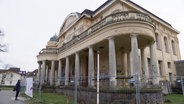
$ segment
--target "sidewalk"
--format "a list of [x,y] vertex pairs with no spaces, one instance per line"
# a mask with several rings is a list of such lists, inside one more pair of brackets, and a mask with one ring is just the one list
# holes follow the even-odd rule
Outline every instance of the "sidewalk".
[[1,90],[0,93],[0,104],[26,104],[25,100],[26,100],[23,96],[22,98],[19,94],[18,100],[15,100],[15,92],[14,92],[10,90]]

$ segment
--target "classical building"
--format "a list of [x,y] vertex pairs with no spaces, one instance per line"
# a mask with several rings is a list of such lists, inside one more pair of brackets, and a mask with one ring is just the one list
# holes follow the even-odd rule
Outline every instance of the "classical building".
[[37,60],[39,65],[39,69],[38,73],[39,80],[43,83],[48,83],[51,85],[69,85],[74,79],[80,79],[75,81],[78,85],[85,86],[94,86],[97,73],[97,55],[99,51],[99,60],[100,77],[108,77],[108,81],[110,86],[118,86],[117,76],[123,76],[127,77],[130,76],[139,75],[139,80],[147,82],[151,79],[152,84],[158,84],[162,80],[170,80],[165,76],[172,76],[176,75],[176,70],[174,66],[174,61],[180,60],[181,56],[180,55],[179,42],[177,36],[180,32],[175,29],[168,23],[162,19],[140,6],[136,4],[129,0],[108,0],[94,11],[86,9],[81,13],[76,12],[68,15],[61,26],[60,30],[58,35],[51,37],[46,46],[46,47],[41,50],[37,56]]

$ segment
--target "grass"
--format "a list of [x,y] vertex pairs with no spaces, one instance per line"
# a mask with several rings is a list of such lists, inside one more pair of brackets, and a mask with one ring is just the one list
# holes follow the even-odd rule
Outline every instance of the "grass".
[[13,90],[14,86],[0,86],[0,90]]
[[181,94],[172,94],[164,96],[165,102],[164,104],[184,104],[184,96]]
[[41,100],[39,100],[39,94],[38,93],[34,93],[33,96],[34,97],[27,101],[28,103],[29,104],[73,104],[74,103],[72,98],[71,97],[67,97],[63,95],[55,93],[42,93],[41,96]]
[[[59,94],[55,93],[42,93],[41,96],[41,101],[37,100],[39,99],[39,95],[38,93],[34,93],[33,98],[29,100],[28,99],[28,104],[72,104],[74,103],[73,98],[64,96],[64,95]],[[181,94],[172,94],[164,96],[164,100],[165,100],[164,104],[184,104],[184,96]]]

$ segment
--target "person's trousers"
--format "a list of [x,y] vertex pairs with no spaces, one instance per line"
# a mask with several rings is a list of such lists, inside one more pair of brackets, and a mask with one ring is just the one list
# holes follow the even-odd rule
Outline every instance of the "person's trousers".
[[19,91],[16,91],[16,95],[15,98],[17,98],[19,94]]

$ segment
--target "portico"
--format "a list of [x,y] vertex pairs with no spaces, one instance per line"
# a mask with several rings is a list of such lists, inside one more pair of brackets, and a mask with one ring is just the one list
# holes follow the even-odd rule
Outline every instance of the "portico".
[[[72,48],[70,48],[62,49],[62,47],[57,50],[55,50],[57,54],[58,55],[56,59],[50,60],[49,60],[51,65],[50,66],[47,73],[50,73],[45,76],[49,75],[49,81],[50,85],[61,85],[62,82],[63,81],[64,85],[69,85],[69,83],[73,78],[78,79],[77,82],[80,86],[80,81],[87,83],[84,85],[93,87],[95,83],[94,79],[96,76],[96,52],[100,50],[100,74],[105,77],[109,77],[109,85],[113,87],[113,86],[117,86],[117,69],[125,73],[122,73],[122,76],[132,76],[137,73],[141,76],[148,77],[148,68],[146,64],[146,58],[144,49],[147,47],[150,47],[150,51],[151,57],[155,57],[154,46],[155,44],[151,41],[154,41],[154,34],[152,31],[154,27],[151,25],[149,25],[145,24],[149,27],[152,26],[152,29],[148,31],[149,30],[142,28],[138,28],[147,31],[144,33],[136,32],[136,28],[133,34],[131,33],[132,31],[124,33],[122,30],[124,27],[119,28],[117,32],[111,32],[105,31],[105,33],[100,31],[98,33],[100,34],[92,34],[101,37],[105,37],[104,39],[100,38],[86,39],[91,42],[86,42],[87,45],[81,44],[81,42],[86,40],[83,40],[78,37],[79,40],[76,42],[75,46],[67,46]],[[42,73],[44,73],[45,63],[45,61],[42,61]],[[152,65],[156,66],[155,62],[156,58],[151,58],[152,62]],[[157,69],[154,69],[156,73],[152,73],[155,75],[157,74]],[[74,52],[69,54],[71,55],[68,55],[70,50]],[[120,61],[122,62],[117,64],[116,60]],[[123,59],[122,55],[127,56],[127,57]],[[57,58],[57,69],[55,63]],[[154,84],[158,83],[157,78]],[[144,37],[143,34],[147,36],[148,37]],[[139,62],[143,64],[140,66]],[[94,41],[98,41],[95,44]],[[140,67],[144,67],[142,69],[142,71]],[[64,73],[64,76],[62,76],[62,73]],[[111,30],[107,28],[106,30]],[[65,79],[64,80],[61,81],[61,79]],[[147,33],[151,33],[152,34],[147,34]],[[100,35],[104,35],[105,36],[100,36]],[[127,66],[128,67],[123,67],[123,66]],[[44,76],[44,74],[41,75]],[[49,52],[44,52],[47,53]],[[61,63],[66,63],[64,64]],[[156,68],[158,67],[153,67]]]

